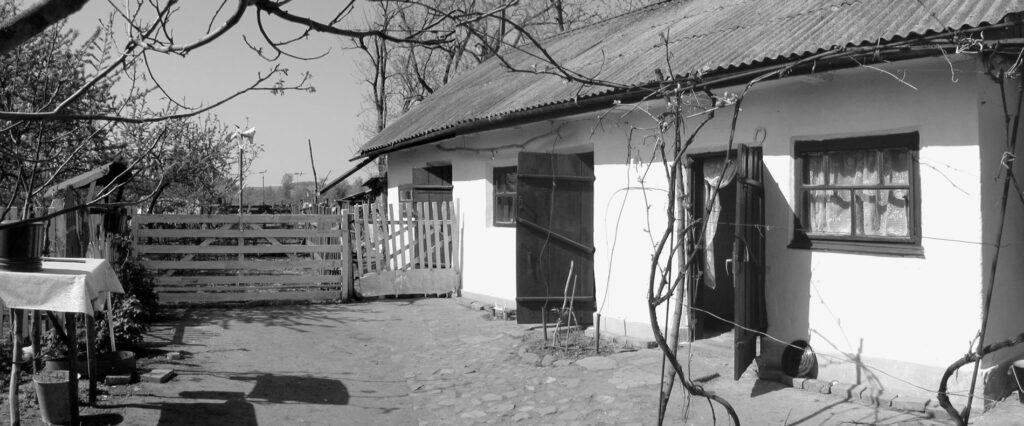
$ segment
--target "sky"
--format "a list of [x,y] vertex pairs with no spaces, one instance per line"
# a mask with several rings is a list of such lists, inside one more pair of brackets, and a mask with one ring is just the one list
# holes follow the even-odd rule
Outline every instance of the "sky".
[[[352,41],[334,36],[315,33],[290,52],[311,56],[331,50],[326,57],[314,61],[282,60],[281,65],[289,69],[289,77],[298,79],[303,71],[311,72],[316,93],[294,92],[274,96],[268,92],[250,92],[212,111],[222,122],[243,128],[256,127],[254,142],[265,150],[254,162],[247,177],[246,186],[279,185],[283,174],[292,173],[297,181],[313,181],[308,141],[312,141],[313,155],[318,178],[332,180],[356,164],[348,162],[364,140],[357,131],[364,109],[365,83],[361,83],[357,63],[365,55],[361,50],[351,49]],[[249,10],[237,26],[214,42],[183,57],[158,54],[150,57],[154,75],[171,96],[190,105],[209,104],[252,84],[258,73],[267,73],[272,64],[262,59],[244,43],[243,35],[251,41],[262,41],[253,10]],[[180,10],[170,23],[177,43],[191,41],[205,32],[219,1],[203,0],[182,0]],[[114,10],[108,1],[91,0],[82,10],[68,18],[68,25],[87,36]],[[334,16],[341,2],[319,0],[310,2],[296,2],[286,10],[323,20]],[[301,28],[273,18],[263,18],[268,31],[280,39],[289,39],[299,34]],[[353,25],[362,24],[365,14],[358,12]]]

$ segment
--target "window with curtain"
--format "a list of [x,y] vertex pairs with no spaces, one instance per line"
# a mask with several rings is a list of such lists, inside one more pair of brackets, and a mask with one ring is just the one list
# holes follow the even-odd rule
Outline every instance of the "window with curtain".
[[918,133],[912,133],[813,141],[799,141],[795,143],[796,170],[800,174],[797,180],[797,217],[795,245],[801,246],[841,249],[845,247],[831,243],[853,242],[862,244],[845,248],[869,250],[882,244],[918,244],[920,239],[917,179],[918,169],[916,160],[919,143]]
[[494,167],[493,172],[493,224],[496,226],[515,226],[516,208],[516,193],[517,167],[512,166],[510,167]]

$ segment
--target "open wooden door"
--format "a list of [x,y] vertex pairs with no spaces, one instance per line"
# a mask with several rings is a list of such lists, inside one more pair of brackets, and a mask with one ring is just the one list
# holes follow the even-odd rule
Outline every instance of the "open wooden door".
[[[593,154],[556,154],[521,152],[518,157],[516,235],[516,283],[517,321],[523,325],[542,322],[542,311],[561,307],[569,294],[577,322],[590,325],[595,307],[593,261],[593,189],[594,183]],[[565,287],[571,264],[573,268],[568,291]],[[548,321],[554,325],[557,319],[549,316]]]
[[735,328],[734,379],[738,380],[743,373],[756,356],[758,332],[765,332],[767,328],[764,281],[764,191],[762,175],[763,167],[761,149],[739,144],[737,151],[737,173],[735,180],[737,185],[735,238],[733,244],[732,262],[735,290]]

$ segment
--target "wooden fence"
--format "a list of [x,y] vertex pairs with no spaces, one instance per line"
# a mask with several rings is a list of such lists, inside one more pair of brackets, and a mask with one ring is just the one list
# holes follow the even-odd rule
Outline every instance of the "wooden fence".
[[457,204],[451,202],[401,203],[396,212],[394,205],[374,204],[355,206],[351,214],[352,232],[350,236],[356,280],[355,287],[358,294],[365,297],[370,296],[424,294],[443,294],[457,291],[460,266],[460,229]]
[[142,258],[142,265],[156,274],[155,283],[161,304],[231,302],[265,300],[320,300],[341,299],[347,294],[344,290],[346,263],[343,259],[343,235],[347,235],[346,222],[343,215],[247,215],[138,215],[133,218],[133,235],[136,253]]

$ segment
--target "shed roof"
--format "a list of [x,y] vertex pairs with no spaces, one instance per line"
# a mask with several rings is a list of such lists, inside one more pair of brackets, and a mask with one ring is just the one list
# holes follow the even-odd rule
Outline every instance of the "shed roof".
[[[800,58],[837,47],[867,45],[997,23],[1009,14],[1022,10],[1024,0],[693,0],[664,2],[601,22],[562,33],[543,41],[542,46],[564,67],[598,79],[638,85],[653,80],[653,69],[667,67],[662,34],[669,34],[671,72],[680,75],[738,70],[776,61]],[[442,134],[447,130],[477,123],[499,123],[511,114],[540,108],[569,107],[581,100],[611,94],[623,90],[599,86],[581,87],[549,74],[510,72],[497,60],[493,58],[459,76],[410,110],[365,144],[360,151],[359,156],[370,156],[396,149],[404,142]],[[544,68],[546,62],[523,52],[511,52],[504,57],[518,69]]]

